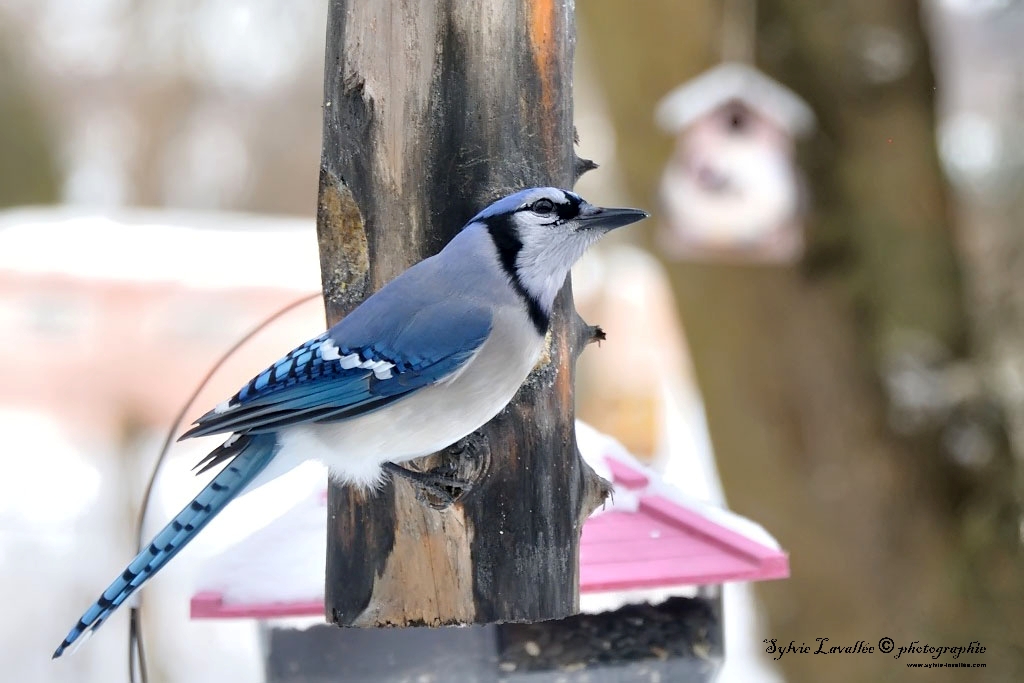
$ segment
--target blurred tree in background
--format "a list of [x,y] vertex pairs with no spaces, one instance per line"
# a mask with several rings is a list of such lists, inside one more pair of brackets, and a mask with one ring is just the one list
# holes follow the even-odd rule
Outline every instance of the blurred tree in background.
[[[965,310],[946,189],[935,152],[934,87],[928,48],[916,4],[878,0],[821,4],[813,0],[764,0],[758,3],[756,65],[806,98],[819,116],[820,132],[803,150],[812,198],[807,255],[799,267],[668,264],[691,350],[722,479],[732,508],[764,524],[791,553],[792,579],[757,587],[768,612],[768,637],[812,643],[819,636],[842,646],[889,636],[899,644],[967,645],[972,640],[985,644],[986,680],[1024,680],[1024,568],[1020,559],[1014,466],[1000,413],[980,382],[974,333]],[[651,112],[663,94],[717,62],[721,45],[721,2],[648,2],[639,7],[610,0],[591,0],[577,4],[582,40],[590,40],[619,137],[618,152],[630,189],[639,200],[651,202],[672,143],[651,124]],[[827,658],[790,655],[779,662],[790,681],[902,680],[907,669],[886,656]]]
[[17,58],[17,41],[11,40],[4,30],[0,31],[0,132],[0,207],[22,204],[47,203],[55,201],[58,194],[58,176],[48,136],[48,129],[40,108],[36,107],[32,92],[25,80]]

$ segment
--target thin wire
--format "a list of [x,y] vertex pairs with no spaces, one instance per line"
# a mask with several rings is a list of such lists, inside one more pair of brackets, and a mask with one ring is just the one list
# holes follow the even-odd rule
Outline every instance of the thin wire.
[[[139,608],[133,605],[130,609],[129,640],[129,680],[134,682],[136,679],[134,675],[135,671],[133,664],[137,664],[138,669],[140,676],[141,683],[148,683],[148,670],[146,666],[146,660],[144,646],[140,633],[141,623],[139,616]],[[139,604],[137,599],[136,605]]]
[[[156,479],[178,431],[187,414],[202,391],[227,360],[252,338],[279,318],[303,304],[320,297],[321,293],[314,293],[303,297],[290,303],[263,320],[234,343],[215,363],[208,371],[176,416],[168,431],[147,483],[136,523],[137,553],[141,551],[143,540],[143,530],[146,514]],[[141,618],[142,601],[140,592],[134,605],[130,609],[128,664],[129,680],[133,683],[148,683],[148,672],[143,641]],[[139,676],[136,677],[136,661]]]

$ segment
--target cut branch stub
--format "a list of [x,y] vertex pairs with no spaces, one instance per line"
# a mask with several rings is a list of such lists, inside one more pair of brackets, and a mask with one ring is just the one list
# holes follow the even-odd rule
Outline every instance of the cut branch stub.
[[[333,324],[365,297],[417,261],[439,250],[478,209],[507,192],[535,185],[570,186],[582,170],[573,148],[571,80],[574,34],[572,2],[515,0],[497,5],[470,1],[379,3],[333,0],[329,3],[322,161],[318,221],[325,300]],[[578,603],[578,539],[583,520],[603,501],[608,486],[582,462],[576,450],[573,407],[573,361],[592,334],[575,312],[569,285],[559,297],[543,358],[507,409],[465,441],[422,464],[468,477],[472,485],[441,511],[423,503],[408,482],[389,483],[371,495],[331,485],[326,604],[328,619],[339,625],[428,625],[554,619],[575,613]]]

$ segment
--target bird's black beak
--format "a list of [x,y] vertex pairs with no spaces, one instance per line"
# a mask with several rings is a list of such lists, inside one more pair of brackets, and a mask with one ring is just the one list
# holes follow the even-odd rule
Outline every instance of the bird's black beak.
[[585,202],[581,207],[578,216],[582,229],[601,229],[607,231],[631,224],[649,217],[645,211],[629,208],[605,208],[592,205]]

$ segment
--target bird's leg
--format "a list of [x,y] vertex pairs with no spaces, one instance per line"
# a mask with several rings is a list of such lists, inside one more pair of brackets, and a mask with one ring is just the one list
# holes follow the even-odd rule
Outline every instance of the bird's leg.
[[384,464],[384,469],[393,476],[399,476],[411,483],[416,490],[420,501],[436,509],[440,510],[450,506],[472,488],[474,482],[479,481],[483,477],[489,466],[489,449],[486,441],[479,433],[473,433],[457,442],[447,449],[431,457],[428,471],[413,470],[390,462]]
[[486,442],[476,433],[471,433],[448,448],[442,455],[445,465],[450,469],[458,469],[461,462],[470,462],[478,471],[486,466]]
[[437,471],[421,472],[409,469],[391,462],[385,462],[383,468],[393,476],[400,476],[410,483],[417,490],[418,498],[436,510],[440,510],[450,506],[464,493],[470,488],[470,483],[456,477],[455,472],[447,473]]

